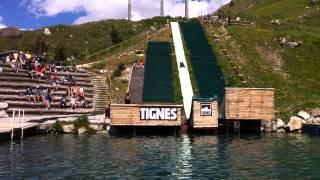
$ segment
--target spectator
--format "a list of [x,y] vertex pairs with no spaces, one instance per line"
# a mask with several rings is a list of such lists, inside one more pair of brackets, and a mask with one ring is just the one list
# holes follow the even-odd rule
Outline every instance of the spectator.
[[34,95],[35,95],[36,102],[39,102],[37,103],[41,102],[42,98],[41,94],[42,96],[42,91],[39,87],[38,85],[34,91]]
[[127,93],[125,97],[125,104],[130,104],[131,102],[131,97],[129,93]]
[[53,101],[52,94],[51,96],[51,91],[52,90],[48,89],[46,94],[45,97],[45,101],[44,102],[46,106],[46,110],[50,109],[50,105]]
[[66,95],[67,97],[71,97],[72,95],[72,88],[73,87],[69,86],[68,87],[66,90]]
[[66,97],[67,96],[63,95],[60,100],[60,105],[59,105],[61,109],[66,109],[67,107],[67,102]]
[[69,74],[67,78],[67,80],[71,85],[75,85],[76,83],[75,79],[73,75]]
[[74,110],[76,109],[76,98],[72,97],[70,99],[71,108]]
[[58,91],[59,87],[58,80],[59,79],[58,76],[54,75],[53,74],[50,78],[50,82],[52,87],[53,87],[53,91]]
[[0,67],[0,74],[4,73],[3,72],[3,70],[1,66]]
[[88,108],[88,104],[86,98],[85,100],[84,96],[79,96],[78,101],[79,108],[83,107],[87,109]]
[[16,64],[12,63],[14,64],[11,64],[11,69],[12,67],[13,72],[18,73],[19,71],[19,70]]
[[82,97],[86,96],[85,95],[84,89],[83,86],[80,86],[79,92],[79,96]]
[[20,96],[22,96],[22,95],[27,97],[27,98],[30,104],[31,102],[31,97],[35,103],[36,101],[33,90],[29,87],[30,88],[27,88],[25,92],[21,93]]

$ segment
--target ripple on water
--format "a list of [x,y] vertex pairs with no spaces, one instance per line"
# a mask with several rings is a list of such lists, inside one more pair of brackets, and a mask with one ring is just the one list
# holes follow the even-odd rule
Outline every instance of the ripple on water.
[[200,179],[213,177],[219,179],[283,179],[289,177],[298,179],[303,178],[320,178],[320,152],[318,148],[320,144],[320,137],[314,137],[298,134],[268,134],[259,136],[255,135],[229,136],[199,136],[163,137],[158,136],[126,138],[118,137],[108,137],[100,135],[84,136],[65,135],[32,137],[15,144],[8,142],[0,143],[0,179],[17,179],[21,178],[44,179],[75,178],[81,177],[91,179],[119,178],[130,179],[135,178],[139,179],[152,177],[180,179]]

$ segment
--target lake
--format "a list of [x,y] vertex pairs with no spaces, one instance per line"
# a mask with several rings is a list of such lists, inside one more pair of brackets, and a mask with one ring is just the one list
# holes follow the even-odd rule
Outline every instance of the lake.
[[287,134],[274,134],[230,136],[222,135],[215,136],[183,135],[177,137],[169,136],[110,137],[102,135],[55,135],[30,137],[21,141],[0,143],[0,179],[118,179],[148,179],[152,178],[167,179],[253,179],[320,179],[320,137],[314,137],[302,134]]

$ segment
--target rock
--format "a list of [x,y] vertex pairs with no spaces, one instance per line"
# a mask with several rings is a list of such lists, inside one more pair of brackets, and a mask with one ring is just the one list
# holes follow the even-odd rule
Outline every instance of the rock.
[[279,129],[275,132],[281,133],[286,132],[285,129],[281,128],[282,129]]
[[71,123],[71,125],[63,125],[63,132],[66,133],[73,133],[74,131],[74,127]]
[[300,111],[298,114],[298,116],[304,119],[305,120],[309,120],[307,119],[311,118],[311,115],[308,113],[304,111]]
[[50,32],[49,28],[44,28],[44,34],[49,36],[50,34],[51,36],[51,30]]
[[300,42],[287,42],[287,46],[291,48],[294,48],[299,47],[303,44]]
[[272,127],[273,129],[272,125],[272,121],[262,121],[262,128],[263,128],[265,132],[272,132]]
[[95,131],[99,131],[100,130],[100,126],[97,124],[90,124],[89,127],[90,128]]
[[276,124],[278,129],[283,128],[284,128],[285,124],[285,122],[281,119],[277,119],[277,123]]
[[272,132],[273,132],[277,131],[278,127],[277,129],[277,122],[276,121],[272,121]]
[[87,130],[86,129],[82,127],[83,128],[79,128],[78,130],[78,134],[84,134]]
[[0,110],[0,118],[9,118],[8,113],[7,115],[6,111],[2,110]]
[[271,24],[280,25],[280,21],[278,20],[273,20],[272,19]]
[[0,102],[0,110],[4,110],[8,108],[9,104],[8,106],[8,103]]
[[298,130],[302,129],[303,119],[300,119],[302,118],[296,116],[292,116],[291,118],[290,116],[290,122],[289,120],[288,126],[290,130],[291,131]]
[[317,123],[315,118],[313,117],[309,118],[306,122],[308,124],[310,124]]
[[314,117],[320,117],[320,108],[315,108],[317,109],[312,109],[311,111],[311,115]]

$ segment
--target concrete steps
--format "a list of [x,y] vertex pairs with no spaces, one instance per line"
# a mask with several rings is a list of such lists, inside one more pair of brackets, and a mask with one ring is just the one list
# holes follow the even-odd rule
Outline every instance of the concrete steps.
[[94,95],[94,107],[95,111],[99,111],[104,112],[109,103],[109,88],[107,84],[106,83],[106,77],[104,76],[99,75],[95,74],[92,74],[91,79],[91,81],[93,85],[95,90]]
[[[62,110],[63,109],[52,108],[48,110],[44,109],[37,109],[27,108],[23,108],[26,116],[31,116],[38,115],[36,116],[43,115],[62,115],[79,114],[84,114],[93,113],[93,109],[81,109],[79,108],[74,110],[70,109]],[[7,111],[8,115],[12,116],[12,113],[15,108],[9,108]]]
[[[3,97],[3,99],[12,97],[13,96],[19,97],[20,93],[25,92],[25,89],[21,90],[17,89],[4,88],[0,88],[0,101]],[[60,90],[58,91],[52,92],[53,96],[57,97],[61,97],[66,94],[66,91],[64,90]],[[91,93],[87,93],[86,96],[88,98],[93,98],[93,92]]]
[[[11,88],[15,89],[24,90],[28,88],[29,87],[36,88],[38,85],[40,88],[51,89],[52,89],[51,85],[48,83],[28,83],[22,82],[24,83],[14,82],[1,82],[0,80],[0,88]],[[90,84],[86,85],[88,86],[84,86],[84,88],[85,92],[93,92],[94,90],[93,86]],[[61,85],[59,88],[59,90],[65,90],[69,87],[65,85]]]
[[[32,100],[30,103],[27,101],[6,101],[6,103],[8,103],[10,108],[27,108],[39,110],[45,109],[45,107],[44,103],[40,102],[41,103],[34,103]],[[57,108],[58,110],[59,106],[59,102],[58,103],[57,101],[52,103],[49,105],[53,108]],[[68,102],[67,104],[67,108],[71,108],[70,104]],[[92,104],[89,104],[88,107],[91,108],[92,108]]]
[[[28,87],[35,88],[38,86],[42,89],[53,89],[48,81],[44,80],[33,79],[29,78],[26,70],[20,70],[19,73],[14,73],[11,68],[9,64],[4,64],[6,65],[0,63],[0,66],[3,67],[4,73],[0,75],[0,101],[5,102],[9,104],[9,109],[8,107],[7,112],[11,117],[13,109],[21,109],[25,110],[25,116],[39,116],[48,115],[52,116],[80,114],[85,114],[94,112],[93,106],[94,94],[94,87],[89,77],[91,77],[88,73],[83,70],[80,70],[76,73],[71,73],[75,78],[77,85],[82,85],[84,88],[87,100],[89,104],[87,109],[83,108],[79,108],[72,110],[69,103],[67,103],[67,109],[59,109],[59,102],[61,97],[66,94],[66,89],[68,88],[68,84],[60,84],[59,90],[55,92],[52,91],[53,97],[53,102],[50,109],[47,111],[43,102],[37,103],[32,102],[34,101],[29,102],[27,97],[23,96],[20,96],[20,93],[25,91]],[[70,74],[65,72],[54,73],[48,72],[47,75],[53,75],[62,76]],[[102,93],[105,89],[101,88]]]

